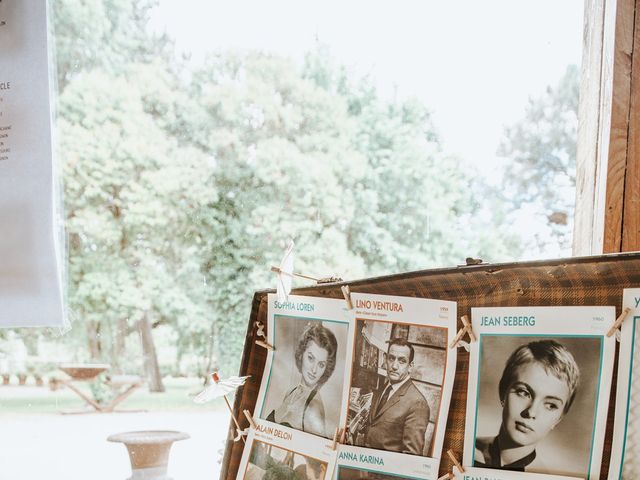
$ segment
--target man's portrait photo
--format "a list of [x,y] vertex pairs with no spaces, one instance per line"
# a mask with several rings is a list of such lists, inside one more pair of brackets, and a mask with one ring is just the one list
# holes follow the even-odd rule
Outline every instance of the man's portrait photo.
[[487,335],[481,337],[474,455],[473,466],[477,467],[516,471],[588,477],[595,421],[601,359],[601,339],[594,337],[565,336],[549,337],[518,335]]
[[357,320],[347,425],[347,443],[369,448],[423,456],[432,456],[431,447],[439,412],[446,365],[446,347],[447,333],[446,328],[371,320]]

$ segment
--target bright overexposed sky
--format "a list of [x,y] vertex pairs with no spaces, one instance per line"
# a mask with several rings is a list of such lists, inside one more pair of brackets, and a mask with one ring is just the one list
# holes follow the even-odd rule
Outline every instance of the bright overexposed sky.
[[446,151],[482,167],[495,168],[497,150],[505,126],[520,118],[530,96],[540,95],[547,85],[557,83],[569,63],[580,64],[582,44],[583,0],[437,0],[403,1],[326,0],[314,2],[301,0],[235,1],[203,0],[162,0],[153,22],[156,28],[165,29],[177,42],[178,48],[192,54],[194,61],[201,59],[207,51],[229,48],[260,49],[300,59],[319,42],[328,45],[333,56],[357,74],[371,74],[384,94],[417,95],[431,110]]

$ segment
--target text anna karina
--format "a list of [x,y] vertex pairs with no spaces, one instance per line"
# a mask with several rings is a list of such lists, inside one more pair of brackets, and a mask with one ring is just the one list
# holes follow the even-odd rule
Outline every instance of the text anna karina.
[[371,464],[375,465],[384,466],[384,462],[383,458],[373,455],[358,454],[350,452],[342,451],[339,455],[339,460],[347,460],[364,464]]

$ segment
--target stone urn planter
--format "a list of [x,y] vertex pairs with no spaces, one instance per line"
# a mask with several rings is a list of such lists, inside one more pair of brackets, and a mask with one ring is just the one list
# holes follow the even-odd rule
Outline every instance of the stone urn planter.
[[110,436],[106,439],[111,442],[117,442],[125,444],[128,451],[132,470],[132,476],[127,480],[171,480],[167,475],[169,455],[173,442],[190,438],[188,434],[182,432],[172,431],[135,431],[116,434]]

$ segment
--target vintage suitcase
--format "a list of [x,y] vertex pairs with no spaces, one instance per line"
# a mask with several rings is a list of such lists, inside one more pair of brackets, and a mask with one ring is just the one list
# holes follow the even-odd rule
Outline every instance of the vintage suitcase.
[[[343,298],[340,286],[347,284],[353,292],[371,293],[451,300],[458,302],[458,316],[469,315],[471,307],[512,306],[570,306],[611,305],[616,307],[616,315],[620,314],[623,288],[640,288],[640,252],[598,256],[499,264],[485,264],[428,270],[294,289],[291,294]],[[249,424],[241,413],[245,409],[254,410],[267,354],[265,349],[255,345],[256,335],[255,321],[267,322],[267,295],[275,290],[262,290],[254,295],[240,371],[240,375],[252,375],[246,385],[236,395],[234,409],[244,429]],[[459,349],[455,383],[451,402],[439,476],[451,470],[451,462],[444,452],[451,448],[461,457],[463,447],[469,354]],[[243,442],[233,442],[235,427],[231,422],[220,479],[235,480],[242,454]],[[601,478],[606,478],[609,464],[613,425],[613,411],[615,404],[615,387],[616,365],[609,409]]]

